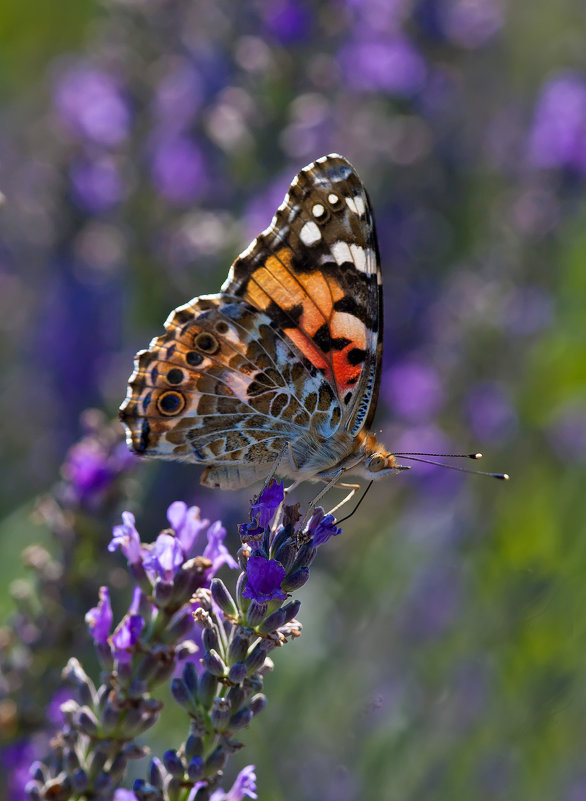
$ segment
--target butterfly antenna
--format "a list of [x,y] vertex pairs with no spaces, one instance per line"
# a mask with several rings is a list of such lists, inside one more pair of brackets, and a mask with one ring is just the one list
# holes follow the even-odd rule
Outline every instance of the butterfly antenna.
[[[472,470],[431,460],[414,455],[404,453],[399,454],[393,454],[412,461],[415,461],[442,467],[444,468],[476,475],[483,475],[495,478],[501,480],[509,480],[509,475],[505,473],[495,473],[482,471]],[[460,455],[450,454],[428,454],[431,455],[443,456],[446,458],[451,456],[455,457],[460,456],[464,458],[471,458],[476,459],[481,457],[481,454]]]
[[353,516],[356,512],[362,503],[368,492],[373,483],[372,479],[367,486],[364,492],[354,508],[353,511],[341,519],[336,521],[337,526],[338,525],[344,522]]

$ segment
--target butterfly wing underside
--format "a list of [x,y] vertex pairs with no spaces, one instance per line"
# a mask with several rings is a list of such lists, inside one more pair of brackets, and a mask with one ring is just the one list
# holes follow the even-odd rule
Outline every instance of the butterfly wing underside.
[[325,440],[343,426],[352,437],[370,422],[375,404],[380,370],[381,302],[380,268],[372,213],[364,187],[348,162],[340,156],[328,156],[303,169],[297,176],[271,224],[235,261],[220,294],[198,297],[175,310],[165,322],[165,333],[137,355],[127,395],[120,412],[131,448],[138,454],[197,462],[207,467],[201,483],[229,488],[248,485],[265,477],[283,449],[310,430]]

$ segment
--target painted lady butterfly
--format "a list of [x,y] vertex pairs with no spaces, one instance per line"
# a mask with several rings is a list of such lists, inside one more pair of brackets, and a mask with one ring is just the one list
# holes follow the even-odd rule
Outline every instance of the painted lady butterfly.
[[305,480],[322,481],[331,487],[349,472],[373,479],[402,468],[369,430],[377,401],[382,351],[382,292],[380,262],[372,212],[365,188],[348,160],[334,154],[321,158],[299,172],[270,226],[235,260],[220,294],[199,296],[172,312],[165,324],[165,333],[137,354],[126,398],[120,409],[129,447],[138,454],[194,462],[205,467],[201,480],[205,486],[236,489],[266,478],[273,469],[298,483]]

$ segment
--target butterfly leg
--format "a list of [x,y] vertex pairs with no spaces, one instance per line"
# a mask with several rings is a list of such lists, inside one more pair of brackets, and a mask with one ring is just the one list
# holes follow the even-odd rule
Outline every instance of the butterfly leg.
[[302,532],[319,500],[334,486],[345,470],[342,468],[333,473],[332,476],[326,482],[326,486],[313,498],[299,526],[299,531]]
[[336,485],[336,488],[345,489],[350,489],[350,492],[337,504],[326,514],[332,514],[345,505],[350,501],[355,494],[360,488],[359,484],[340,483]]

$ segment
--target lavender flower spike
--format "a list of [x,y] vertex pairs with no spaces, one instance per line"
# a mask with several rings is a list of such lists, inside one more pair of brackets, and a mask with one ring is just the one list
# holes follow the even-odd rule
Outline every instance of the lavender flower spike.
[[102,585],[99,592],[99,601],[97,606],[88,611],[85,617],[86,621],[95,644],[106,645],[112,627],[113,617],[108,588]]
[[288,595],[280,588],[286,574],[282,565],[276,559],[267,559],[260,555],[253,555],[248,559],[247,570],[247,584],[242,593],[243,597],[255,600],[260,604],[271,600],[285,600]]
[[108,546],[108,550],[112,552],[120,548],[127,559],[129,564],[134,564],[142,561],[142,550],[140,537],[135,527],[135,518],[133,514],[129,512],[122,512],[122,518],[123,522],[122,525],[115,526],[113,530],[113,537]]

